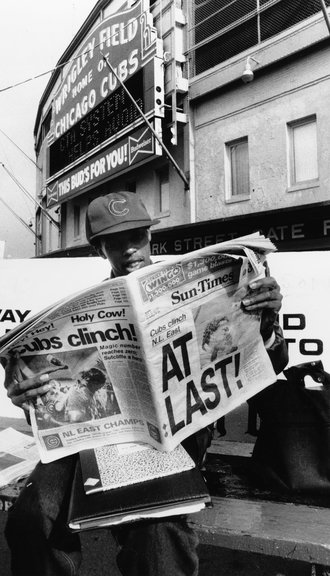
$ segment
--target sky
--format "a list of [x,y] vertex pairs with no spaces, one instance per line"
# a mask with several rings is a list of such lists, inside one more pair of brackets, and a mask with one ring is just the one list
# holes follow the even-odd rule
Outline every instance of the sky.
[[35,235],[16,217],[18,216],[28,225],[32,218],[33,226],[35,205],[28,195],[35,197],[35,162],[33,132],[39,102],[51,74],[35,77],[52,70],[98,0],[19,0],[14,2],[4,1],[0,2],[0,34],[1,44],[0,67],[0,258],[28,258],[34,256]]

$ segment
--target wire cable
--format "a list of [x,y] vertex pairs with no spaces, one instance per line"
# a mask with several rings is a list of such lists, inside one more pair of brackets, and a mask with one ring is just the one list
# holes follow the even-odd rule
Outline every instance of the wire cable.
[[59,224],[45,209],[25,188],[18,180],[12,172],[1,162],[0,163],[0,164],[9,176],[25,195],[37,205],[41,210],[44,215],[48,218],[50,222],[54,224],[59,228],[61,228]]
[[29,161],[33,163],[35,167],[37,167],[39,171],[43,171],[41,169],[34,160],[25,153],[23,149],[19,148],[21,147],[15,143],[0,127],[0,132],[19,150]]
[[35,239],[39,239],[39,238],[36,232],[19,216],[0,196],[0,200],[7,208],[21,223],[22,224],[37,238]]
[[101,53],[106,64],[110,70],[117,79],[126,93],[129,97],[139,113],[148,127],[151,131],[153,135],[160,145],[164,151],[167,157],[173,165],[176,170],[183,181],[185,186],[185,190],[189,190],[189,183],[184,173],[176,162],[175,160],[154,128],[141,109],[138,104],[117,73],[110,63],[108,58],[101,52]]
[[[30,78],[23,80],[11,85],[4,88],[0,88],[0,93],[10,90],[19,86],[37,79],[43,76],[54,72],[64,67],[69,64],[74,62],[83,56],[89,53],[91,49],[86,49],[86,51],[81,53],[65,62],[64,62],[45,72],[39,74]],[[142,15],[148,12],[148,9],[143,12],[137,17],[129,20],[126,25],[123,26],[122,29],[126,29],[127,27],[132,25],[132,22],[140,19]],[[117,31],[111,35],[107,38],[106,42],[111,42],[112,38],[118,35]],[[103,41],[93,47],[94,49],[99,47],[105,42]]]

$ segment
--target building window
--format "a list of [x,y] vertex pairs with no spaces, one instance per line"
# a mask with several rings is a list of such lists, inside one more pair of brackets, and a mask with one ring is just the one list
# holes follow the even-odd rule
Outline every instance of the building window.
[[76,238],[80,236],[81,232],[81,211],[80,206],[76,205],[74,205],[73,212],[73,228],[74,238]]
[[[194,18],[194,25],[192,29],[192,52],[195,56],[194,63],[194,73],[199,74],[213,67],[254,46],[258,46],[263,42],[279,34],[302,21],[321,11],[321,3],[314,0],[257,0],[194,0],[193,4]],[[330,0],[325,0],[326,7],[330,5]]]
[[53,237],[52,233],[53,225],[51,221],[48,221],[46,225],[48,229],[48,252],[51,252],[53,248]]
[[317,132],[316,117],[313,116],[294,122],[288,124],[289,150],[289,185],[295,187],[303,183],[307,183],[318,179]]
[[46,137],[49,131],[50,131],[52,114],[52,110],[50,110],[46,116],[42,123],[42,139],[43,141]]
[[246,137],[226,144],[226,165],[225,169],[226,183],[226,201],[232,201],[244,199],[250,196],[249,183],[249,167],[248,144],[248,138]]
[[37,153],[39,153],[41,148],[41,146],[50,130],[51,125],[52,111],[51,109],[47,114],[43,121],[42,120],[41,129],[38,138],[36,149]]
[[158,193],[156,210],[158,214],[163,215],[168,215],[170,210],[169,201],[169,170],[168,166],[167,166],[157,171],[158,189]]

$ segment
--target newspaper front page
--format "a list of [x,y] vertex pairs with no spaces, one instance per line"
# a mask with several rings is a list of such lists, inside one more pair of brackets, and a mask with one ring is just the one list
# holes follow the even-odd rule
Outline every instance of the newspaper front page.
[[267,253],[274,249],[270,241],[252,236],[208,247],[149,266],[124,277],[111,279],[70,298],[32,320],[12,337],[0,339],[0,355],[16,354],[18,379],[34,377],[49,384],[49,389],[30,409],[32,427],[42,462],[49,462],[85,448],[125,442],[144,442],[164,451],[171,451],[185,438],[232,410],[276,379],[260,334],[260,318],[258,314],[244,312],[240,302],[248,292],[251,280],[265,274],[264,264]]

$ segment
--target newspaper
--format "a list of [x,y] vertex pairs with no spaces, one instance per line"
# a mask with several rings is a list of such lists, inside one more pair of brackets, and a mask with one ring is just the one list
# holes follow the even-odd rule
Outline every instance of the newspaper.
[[260,335],[260,317],[258,313],[248,313],[241,307],[241,300],[249,291],[248,282],[265,274],[266,255],[275,249],[271,242],[260,235],[254,234],[177,256],[138,270],[127,276],[111,279],[64,300],[32,318],[0,339],[0,358],[15,354],[21,378],[37,377],[43,382],[48,382],[50,388],[30,409],[31,424],[42,462],[49,462],[85,448],[128,442],[144,442],[162,451],[171,451],[184,439],[232,410],[277,379]]
[[34,468],[39,459],[39,455],[34,438],[10,427],[0,432],[0,487],[6,486],[11,482],[20,478],[28,475]]

